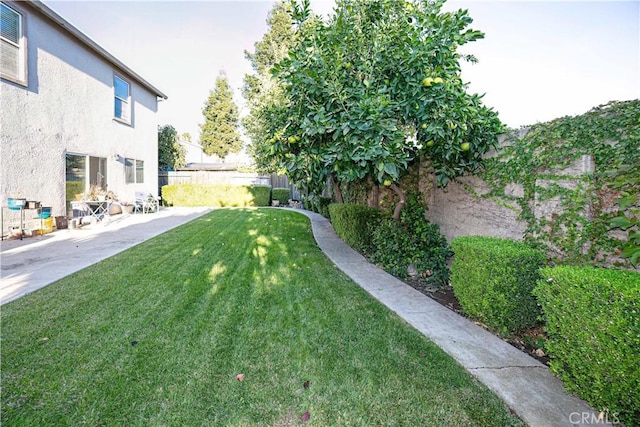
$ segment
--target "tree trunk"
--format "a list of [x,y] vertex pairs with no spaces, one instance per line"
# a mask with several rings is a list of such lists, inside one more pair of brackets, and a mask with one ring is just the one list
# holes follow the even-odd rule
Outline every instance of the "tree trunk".
[[344,203],[344,201],[342,193],[338,182],[333,174],[330,175],[332,186],[333,187],[337,203]]
[[379,196],[380,190],[379,185],[377,182],[373,182],[373,184],[371,188],[370,198],[369,199],[370,207],[372,207],[378,209],[379,207]]
[[390,188],[395,192],[399,199],[395,206],[392,218],[396,221],[400,222],[400,213],[406,202],[406,196],[404,190],[395,183],[391,184]]

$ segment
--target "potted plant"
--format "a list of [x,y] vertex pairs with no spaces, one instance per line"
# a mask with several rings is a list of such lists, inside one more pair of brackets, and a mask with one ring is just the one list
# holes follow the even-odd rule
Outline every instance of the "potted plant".
[[121,206],[124,214],[132,214],[134,210],[134,204],[128,201],[120,201],[119,203]]
[[83,194],[85,200],[94,201],[102,201],[106,200],[107,195],[107,191],[100,186],[95,184],[90,186],[89,190]]

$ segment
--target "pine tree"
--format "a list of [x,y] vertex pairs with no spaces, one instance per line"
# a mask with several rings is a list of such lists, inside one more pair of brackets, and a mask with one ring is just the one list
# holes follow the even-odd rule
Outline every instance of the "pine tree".
[[255,72],[261,75],[268,74],[271,67],[287,55],[288,49],[294,34],[291,23],[291,18],[283,1],[275,4],[269,13],[267,19],[268,30],[263,37],[264,38],[254,44],[255,53],[245,52],[245,57],[250,63]]
[[242,142],[238,131],[239,119],[239,110],[233,100],[233,93],[226,76],[222,72],[216,80],[215,87],[211,92],[203,108],[202,112],[205,119],[205,123],[201,125],[200,144],[204,153],[208,155],[216,155],[223,159],[229,154],[239,152],[242,148]]
[[284,2],[280,1],[273,6],[267,18],[268,29],[262,39],[254,44],[254,53],[245,51],[245,58],[251,63],[254,73],[245,75],[244,79],[243,94],[250,112],[241,120],[245,131],[252,141],[247,150],[254,157],[257,168],[270,172],[274,171],[273,165],[263,161],[266,157],[262,151],[270,149],[267,141],[269,137],[265,131],[269,119],[265,108],[276,100],[282,100],[281,89],[271,76],[270,71],[273,65],[287,56],[289,47],[293,39],[293,31],[291,17]]

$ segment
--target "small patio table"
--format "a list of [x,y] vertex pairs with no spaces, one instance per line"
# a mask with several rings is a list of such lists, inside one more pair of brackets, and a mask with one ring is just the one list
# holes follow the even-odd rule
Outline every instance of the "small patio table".
[[112,202],[111,200],[98,201],[94,200],[82,200],[80,201],[75,201],[71,202],[72,208],[75,214],[75,210],[84,213],[83,217],[84,216],[90,216],[94,218],[98,221],[101,221],[107,215],[109,215],[109,209]]

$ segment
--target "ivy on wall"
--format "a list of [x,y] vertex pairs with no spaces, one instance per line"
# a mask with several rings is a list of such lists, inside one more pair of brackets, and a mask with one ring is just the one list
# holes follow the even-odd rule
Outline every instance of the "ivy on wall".
[[610,175],[612,179],[610,186],[619,192],[619,196],[615,202],[618,208],[617,213],[609,222],[609,228],[614,230],[619,229],[626,232],[626,241],[623,242],[620,254],[629,260],[632,265],[637,268],[640,264],[640,181],[638,178],[638,169],[640,169],[640,163],[622,165],[611,171]]
[[[506,134],[500,149],[484,160],[484,168],[476,174],[490,187],[479,195],[471,185],[458,181],[469,194],[477,198],[486,198],[499,205],[517,212],[527,226],[524,238],[530,243],[543,249],[559,263],[630,266],[640,267],[640,108],[640,100],[615,101],[599,106],[580,116],[560,118],[521,129],[513,130]],[[431,172],[428,161],[410,169],[403,179],[403,187],[412,193],[420,192],[426,197],[432,187],[424,182]],[[345,201],[366,204],[371,201],[371,183],[363,180],[345,187]],[[381,186],[378,205],[385,213],[394,205],[394,194]]]
[[[616,101],[599,106],[580,116],[561,118],[509,133],[500,151],[495,156],[485,160],[485,169],[477,175],[488,183],[491,189],[489,193],[483,195],[505,206],[518,205],[521,219],[527,222],[526,239],[535,244],[543,246],[559,261],[575,263],[592,263],[604,265],[614,262],[619,266],[629,262],[637,266],[640,235],[638,231],[640,176],[640,99],[622,102]],[[627,261],[614,260],[621,254]]]

